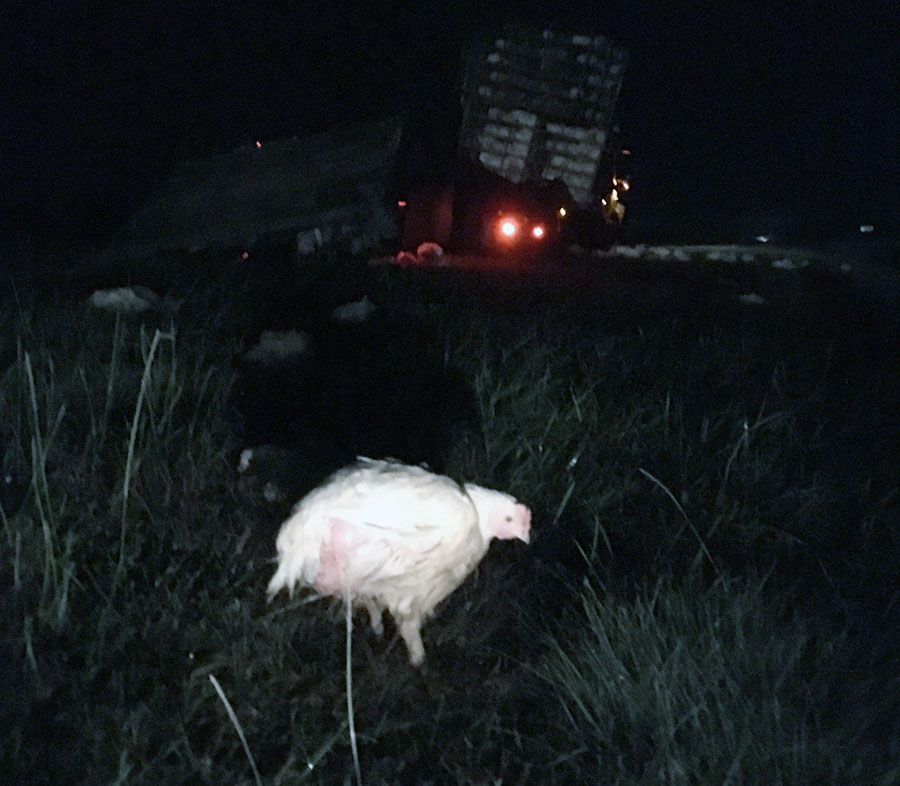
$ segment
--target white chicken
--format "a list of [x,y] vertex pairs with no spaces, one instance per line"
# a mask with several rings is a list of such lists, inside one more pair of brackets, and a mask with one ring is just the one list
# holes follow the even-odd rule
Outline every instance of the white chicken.
[[420,627],[438,604],[454,591],[480,562],[493,538],[530,540],[531,510],[508,494],[467,483],[463,485],[426,469],[397,462],[363,458],[339,471],[301,500],[282,526],[277,537],[278,567],[267,588],[270,598],[286,587],[292,595],[296,585],[311,587],[322,596],[348,598],[366,605],[374,631],[382,633],[382,610],[389,610],[407,647],[410,663],[420,666],[425,658]]

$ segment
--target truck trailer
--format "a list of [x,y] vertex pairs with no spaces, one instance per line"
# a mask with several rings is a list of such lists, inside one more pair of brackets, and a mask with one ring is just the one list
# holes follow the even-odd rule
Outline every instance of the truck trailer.
[[400,245],[409,251],[424,241],[432,241],[459,251],[535,252],[560,240],[578,241],[595,229],[620,224],[625,211],[620,198],[629,185],[609,165],[608,145],[613,134],[615,110],[628,58],[626,51],[602,35],[586,35],[508,24],[498,36],[473,39],[462,55],[460,90],[461,117],[457,149],[450,176],[421,177],[399,197],[406,209]]

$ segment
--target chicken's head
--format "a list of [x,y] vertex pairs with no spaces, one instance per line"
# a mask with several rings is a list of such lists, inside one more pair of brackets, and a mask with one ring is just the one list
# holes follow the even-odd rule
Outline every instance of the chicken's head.
[[487,540],[494,538],[503,539],[519,539],[526,543],[530,542],[531,516],[530,509],[510,495],[471,484],[466,484],[465,488],[475,506],[479,516],[479,526],[483,537]]

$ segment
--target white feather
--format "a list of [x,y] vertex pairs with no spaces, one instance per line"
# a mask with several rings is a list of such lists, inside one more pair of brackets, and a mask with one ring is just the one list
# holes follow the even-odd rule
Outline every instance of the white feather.
[[311,587],[323,596],[350,597],[367,605],[375,630],[380,631],[381,611],[390,610],[409,649],[410,660],[417,665],[425,658],[419,628],[435,607],[462,583],[484,556],[492,538],[518,538],[527,542],[530,534],[530,510],[509,495],[470,484],[463,486],[444,476],[398,462],[361,459],[355,464],[341,470],[299,502],[277,536],[278,568],[268,587],[270,597],[285,588],[292,594],[296,585]]

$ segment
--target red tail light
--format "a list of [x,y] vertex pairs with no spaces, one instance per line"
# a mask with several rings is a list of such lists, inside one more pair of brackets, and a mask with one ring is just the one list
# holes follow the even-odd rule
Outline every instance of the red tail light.
[[499,230],[502,236],[512,239],[519,233],[519,225],[514,219],[508,218],[504,218],[500,220],[499,226]]
[[493,233],[497,242],[507,246],[515,244],[518,240],[521,229],[521,224],[519,220],[516,216],[508,215],[500,215],[494,223]]
[[502,213],[497,216],[492,225],[491,231],[493,243],[505,248],[512,249],[518,248],[522,245],[528,246],[534,242],[543,243],[549,234],[545,224],[532,222],[526,217],[516,213]]

